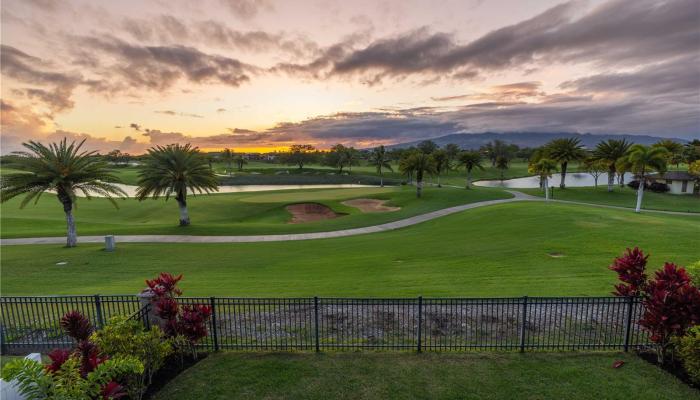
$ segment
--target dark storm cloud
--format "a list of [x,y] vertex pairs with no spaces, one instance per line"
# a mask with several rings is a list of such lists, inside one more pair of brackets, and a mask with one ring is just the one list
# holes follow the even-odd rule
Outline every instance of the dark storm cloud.
[[108,79],[120,79],[126,82],[133,88],[145,88],[155,90],[165,90],[174,85],[177,80],[184,78],[191,82],[200,84],[211,83],[218,83],[234,87],[238,87],[250,80],[249,73],[254,72],[255,68],[232,58],[218,55],[207,54],[195,48],[176,45],[172,46],[143,46],[129,43],[114,37],[104,36],[102,37],[84,37],[79,40],[81,46],[85,46],[102,53],[114,62],[110,65],[99,68],[96,72]]
[[634,1],[614,0],[599,6],[578,19],[571,19],[579,3],[571,2],[558,5],[530,19],[491,32],[469,43],[459,44],[453,36],[443,33],[431,33],[425,29],[416,30],[391,38],[378,40],[363,48],[350,51],[340,44],[343,51],[326,52],[311,63],[296,65],[283,64],[279,67],[286,72],[302,72],[307,74],[344,75],[369,75],[371,80],[414,74],[452,74],[453,78],[464,77],[473,78],[477,72],[486,72],[530,65],[535,68],[555,62],[592,62],[609,65],[629,65],[654,62],[697,52],[700,39],[700,8],[695,0],[681,0],[657,2],[644,0]]

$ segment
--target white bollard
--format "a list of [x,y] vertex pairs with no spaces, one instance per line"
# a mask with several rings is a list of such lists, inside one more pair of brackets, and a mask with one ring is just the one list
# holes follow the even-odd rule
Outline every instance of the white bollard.
[[108,235],[106,236],[105,237],[105,251],[106,251],[110,252],[115,251],[116,245],[116,243],[114,235]]

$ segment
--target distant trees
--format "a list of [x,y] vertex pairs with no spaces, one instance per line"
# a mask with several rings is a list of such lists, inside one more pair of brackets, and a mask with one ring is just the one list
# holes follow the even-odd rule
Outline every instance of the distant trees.
[[606,163],[608,167],[608,192],[612,192],[616,173],[618,170],[618,161],[626,157],[626,156],[631,144],[624,139],[620,140],[611,139],[598,143],[593,152],[593,157],[596,159]]
[[232,164],[235,156],[234,152],[230,149],[229,148],[225,148],[222,152],[221,156],[222,160],[226,163],[227,167],[227,172],[230,177],[232,174]]
[[184,145],[176,144],[165,146],[157,146],[149,149],[145,163],[138,177],[138,186],[136,194],[136,198],[141,201],[149,197],[157,198],[163,195],[167,201],[173,194],[180,210],[179,226],[186,226],[190,224],[190,220],[187,207],[187,192],[209,193],[213,191],[218,191],[218,181],[213,171],[209,168],[206,160],[196,147],[192,147],[189,143]]
[[665,172],[668,158],[668,150],[663,147],[649,147],[638,144],[631,147],[627,158],[630,164],[631,170],[635,173],[639,180],[639,185],[637,191],[637,202],[635,211],[640,212],[641,208],[645,183],[648,172],[652,171]]
[[449,159],[447,154],[445,150],[438,149],[434,151],[431,155],[433,161],[435,174],[437,177],[437,186],[442,188],[440,180],[441,174],[449,169],[450,165],[449,164]]
[[508,157],[506,156],[498,156],[495,163],[495,168],[499,170],[500,172],[500,181],[504,180],[504,175],[505,171],[509,168],[510,161]]
[[376,170],[380,177],[380,186],[384,188],[383,179],[383,170],[386,169],[393,172],[393,168],[392,168],[388,154],[384,146],[380,145],[372,150],[369,156],[369,165],[374,166]]
[[460,154],[458,159],[459,165],[464,167],[466,171],[467,176],[466,181],[466,189],[471,189],[471,176],[472,170],[477,169],[484,170],[482,163],[482,157],[480,153],[476,151],[465,151]]
[[557,168],[557,162],[553,160],[546,158],[541,158],[536,162],[530,165],[528,169],[530,173],[534,174],[540,177],[545,194],[545,198],[548,202],[549,198],[549,179],[556,170]]
[[104,157],[107,161],[119,165],[127,165],[130,161],[132,157],[130,154],[121,152],[118,148],[107,153]]
[[599,178],[608,168],[606,161],[597,159],[594,157],[590,156],[584,160],[582,164],[584,170],[594,178],[594,187],[597,188]]
[[437,150],[438,148],[437,144],[430,140],[426,140],[421,142],[420,142],[417,147],[419,151],[423,153],[424,154],[431,154]]
[[248,164],[248,163],[247,159],[242,155],[244,154],[236,154],[233,161],[234,161],[237,167],[238,171],[242,171],[244,165]]
[[461,148],[457,145],[453,143],[451,143],[444,146],[444,151],[446,152],[448,159],[448,166],[446,172],[453,168],[457,162],[461,152]]
[[669,139],[665,139],[658,142],[653,145],[653,147],[662,147],[666,149],[668,153],[667,156],[667,160],[669,164],[675,164],[677,169],[684,160],[684,156],[683,152],[685,147],[680,143]]
[[417,151],[406,155],[400,162],[400,169],[402,173],[409,175],[415,175],[416,181],[416,194],[419,199],[422,194],[424,174],[428,173],[429,174],[435,173],[435,164],[433,158],[429,155],[419,151]]
[[359,162],[358,151],[352,147],[347,147],[341,144],[335,144],[324,157],[324,164],[338,169],[338,173],[342,173],[345,167],[351,168],[353,165],[357,165]]
[[301,170],[305,164],[313,162],[316,156],[315,151],[316,151],[315,147],[309,144],[293,144],[287,153],[284,153],[282,157],[283,161],[289,165],[296,165]]
[[104,195],[116,208],[117,204],[113,196],[123,197],[127,194],[113,183],[120,182],[119,178],[113,175],[106,162],[97,157],[94,151],[81,151],[84,140],[77,144],[73,142],[69,143],[64,139],[60,142],[47,145],[32,141],[22,144],[28,151],[16,152],[6,166],[23,172],[3,174],[0,184],[0,201],[4,202],[22,194],[26,195],[20,204],[21,209],[33,199],[36,203],[44,192],[54,191],[64,210],[67,226],[67,247],[74,247],[78,244],[75,220],[73,214],[73,208],[77,200],[77,192],[83,193],[89,201],[91,194]]
[[547,144],[545,146],[549,158],[559,163],[561,167],[561,177],[560,188],[564,189],[566,187],[565,182],[566,175],[569,162],[580,161],[584,159],[586,155],[579,138],[559,138],[551,141]]
[[480,151],[491,161],[492,167],[496,167],[497,162],[499,158],[510,160],[512,157],[512,153],[513,147],[500,140],[497,139],[481,147]]

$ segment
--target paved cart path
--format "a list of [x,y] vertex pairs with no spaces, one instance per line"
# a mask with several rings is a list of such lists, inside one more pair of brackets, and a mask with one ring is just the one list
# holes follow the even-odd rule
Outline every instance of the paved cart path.
[[[545,201],[544,198],[533,196],[513,190],[506,190],[515,197],[506,199],[482,201],[443,209],[379,225],[334,231],[290,234],[255,235],[217,236],[169,235],[115,235],[116,243],[238,243],[261,242],[294,241],[344,237],[389,231],[414,225],[466,210],[488,206],[521,201]],[[60,244],[65,243],[65,237],[47,237],[0,239],[0,245],[47,244]],[[550,202],[577,204],[616,209],[631,210],[630,208],[561,200],[550,200]],[[103,243],[105,239],[101,236],[79,236],[79,243]],[[645,213],[649,212],[700,217],[700,213],[690,213],[654,210],[644,210]]]

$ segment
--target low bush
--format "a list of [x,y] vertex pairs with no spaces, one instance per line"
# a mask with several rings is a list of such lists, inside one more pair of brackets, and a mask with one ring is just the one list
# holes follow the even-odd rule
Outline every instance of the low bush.
[[667,184],[659,182],[653,182],[647,186],[652,192],[660,193],[664,193],[669,192],[670,188]]
[[700,260],[696,262],[687,266],[686,269],[691,278],[691,280],[694,286],[700,288]]
[[103,329],[93,333],[91,339],[99,348],[102,354],[112,357],[126,357],[131,356],[136,358],[143,364],[144,370],[143,374],[128,376],[126,383],[126,390],[130,399],[141,399],[148,385],[152,383],[153,375],[164,365],[166,360],[173,352],[173,344],[171,339],[167,338],[161,329],[156,326],[149,330],[145,330],[139,321],[130,320],[123,316],[117,316],[110,319]]
[[[639,180],[632,180],[626,185],[629,187],[635,190],[637,190],[639,187]],[[645,190],[647,188],[646,184],[645,186]]]
[[687,334],[681,337],[677,340],[678,354],[687,373],[694,382],[700,384],[700,326],[695,326],[689,330]]

